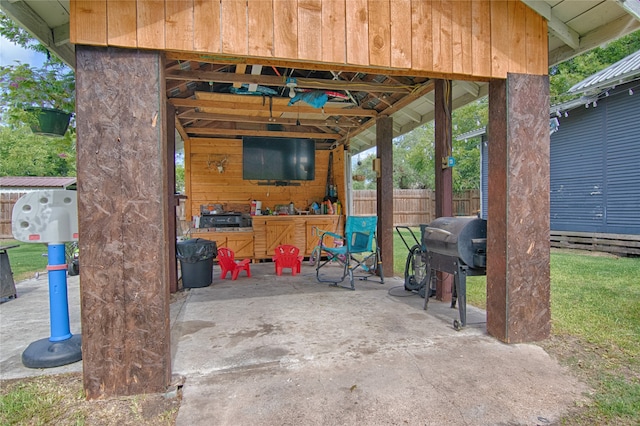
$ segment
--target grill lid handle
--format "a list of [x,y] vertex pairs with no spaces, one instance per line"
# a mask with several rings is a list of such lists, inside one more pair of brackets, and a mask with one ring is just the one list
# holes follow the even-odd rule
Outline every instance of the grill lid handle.
[[452,235],[452,233],[444,229],[438,228],[433,228],[427,227],[426,229],[425,227],[425,232],[438,232],[442,233],[446,235]]

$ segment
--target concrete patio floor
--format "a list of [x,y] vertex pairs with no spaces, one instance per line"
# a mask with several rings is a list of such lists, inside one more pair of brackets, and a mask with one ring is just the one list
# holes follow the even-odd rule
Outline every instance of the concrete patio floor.
[[[171,306],[172,372],[184,376],[183,397],[176,424],[180,425],[548,425],[571,412],[577,401],[583,401],[587,388],[535,344],[503,344],[486,333],[485,312],[468,306],[467,327],[458,332],[451,327],[458,311],[431,298],[428,311],[422,311],[423,298],[404,291],[401,279],[386,279],[384,286],[372,280],[356,282],[356,292],[317,283],[313,269],[305,265],[300,276],[276,276],[272,263],[251,264],[252,277],[221,280],[216,266],[212,286],[188,289],[178,294]],[[0,379],[83,370],[81,362],[49,369],[29,369],[21,365],[21,353],[31,342],[49,336],[47,276],[17,283],[19,298],[0,305]],[[71,332],[80,333],[79,277],[68,278]]]

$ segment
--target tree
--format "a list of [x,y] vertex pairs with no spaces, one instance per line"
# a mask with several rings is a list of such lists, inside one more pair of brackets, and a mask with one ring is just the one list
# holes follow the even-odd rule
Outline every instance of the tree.
[[36,135],[26,126],[11,128],[0,126],[0,176],[76,176],[76,168],[75,138],[69,133],[62,138],[52,138]]
[[553,66],[549,69],[550,81],[550,89],[551,105],[558,104],[580,96],[566,93],[572,86],[592,75],[624,58],[634,52],[640,50],[640,31],[635,32],[611,42],[605,47],[599,47],[568,60],[564,62]]

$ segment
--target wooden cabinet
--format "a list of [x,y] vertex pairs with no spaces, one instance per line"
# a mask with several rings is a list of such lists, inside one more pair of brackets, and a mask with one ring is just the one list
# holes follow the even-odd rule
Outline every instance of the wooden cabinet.
[[202,230],[202,231],[192,233],[192,238],[203,238],[208,240],[215,241],[218,248],[225,247],[234,251],[236,259],[253,258],[254,256],[254,233],[251,231],[241,231],[219,232]]
[[[305,223],[306,232],[305,251],[305,255],[309,256],[314,248],[318,245],[319,237],[323,231],[329,231],[341,235],[343,234],[343,229],[342,216],[321,216],[316,217],[310,216]],[[324,244],[329,246],[333,246],[333,238],[329,237],[325,237]]]
[[[253,216],[252,221],[252,230],[222,231],[218,228],[214,229],[199,229],[191,234],[191,238],[203,238],[216,242],[217,247],[226,247],[234,251],[236,258],[269,259],[274,255],[275,248],[281,244],[291,244],[296,246],[304,256],[309,256],[314,247],[318,244],[318,236],[315,229],[334,232],[341,235],[344,227],[344,217],[336,215],[310,215],[308,216]],[[332,240],[325,239],[325,244],[332,244]]]

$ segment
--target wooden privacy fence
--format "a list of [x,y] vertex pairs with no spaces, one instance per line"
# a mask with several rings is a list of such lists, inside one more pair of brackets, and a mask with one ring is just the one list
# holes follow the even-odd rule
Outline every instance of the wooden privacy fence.
[[0,193],[0,239],[13,239],[11,227],[11,223],[13,207],[20,197],[26,193]]
[[[393,202],[394,220],[394,226],[415,226],[428,223],[435,219],[435,191],[427,189],[394,189],[393,200],[388,200]],[[453,197],[453,215],[458,216],[476,215],[480,209],[480,190],[470,190],[459,193],[455,193]],[[375,190],[353,190],[354,215],[375,215],[377,211]]]

